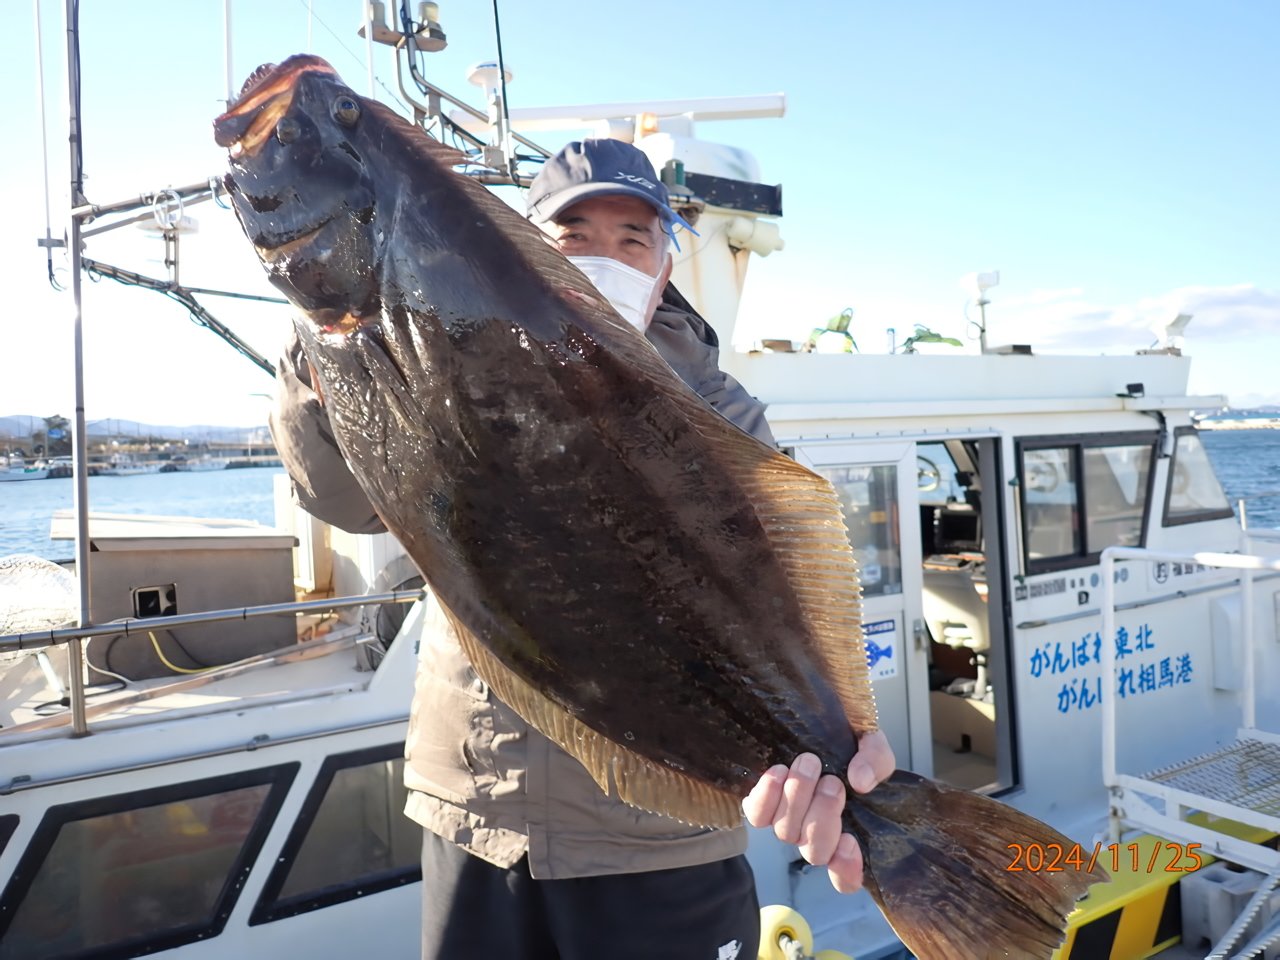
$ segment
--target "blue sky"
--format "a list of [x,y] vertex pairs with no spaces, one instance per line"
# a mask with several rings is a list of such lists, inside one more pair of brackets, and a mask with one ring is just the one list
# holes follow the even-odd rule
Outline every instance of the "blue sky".
[[[1237,405],[1280,401],[1280,185],[1275,166],[1280,144],[1274,101],[1280,70],[1274,51],[1280,8],[1269,2],[1083,2],[1068,6],[1017,2],[830,3],[650,2],[637,9],[547,0],[501,5],[513,107],[784,92],[789,106],[783,119],[702,124],[699,135],[753,151],[767,181],[783,183],[785,252],[752,262],[738,338],[796,337],[848,306],[855,309],[853,332],[864,351],[883,351],[888,326],[905,336],[916,322],[964,338],[964,273],[1000,269],[988,316],[991,342],[1030,342],[1039,350],[1124,353],[1151,344],[1150,322],[1192,312],[1185,348],[1193,356],[1192,393],[1224,393]],[[221,0],[82,0],[86,188],[91,200],[105,202],[219,173],[224,162],[209,133],[224,96]],[[181,423],[254,423],[265,415],[268,379],[164,298],[104,281],[85,285],[87,416]],[[0,248],[7,274],[6,373],[0,380],[0,414],[72,412],[70,295],[50,292],[35,239],[44,232],[32,3],[14,5],[0,49],[11,105],[8,146],[0,155],[7,207]],[[192,209],[201,233],[184,241],[183,281],[192,285],[270,292],[230,213],[207,204]],[[306,0],[236,1],[232,5],[235,85],[257,65],[308,49]],[[479,103],[465,70],[494,54],[491,4],[477,0],[442,0],[449,49],[426,60],[432,80]],[[56,235],[61,233],[66,179],[62,3],[43,0],[46,94]],[[329,59],[360,93],[367,92],[363,41],[355,35],[361,5],[351,0],[315,0],[310,49]],[[273,356],[288,324],[282,311],[207,298],[205,305],[265,353]],[[90,240],[88,255],[160,276],[160,242],[129,228]],[[386,86],[395,88],[389,49],[376,47],[375,67]],[[576,133],[537,138],[554,147]]]

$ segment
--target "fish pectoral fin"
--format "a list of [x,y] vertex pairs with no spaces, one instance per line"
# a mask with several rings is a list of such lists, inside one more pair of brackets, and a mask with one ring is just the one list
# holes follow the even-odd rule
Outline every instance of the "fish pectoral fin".
[[743,817],[739,798],[644,757],[585,725],[504,665],[442,604],[459,640],[460,645],[478,675],[498,697],[533,727],[580,762],[604,793],[610,793],[611,782],[621,800],[636,808],[698,826],[726,828],[741,825]]

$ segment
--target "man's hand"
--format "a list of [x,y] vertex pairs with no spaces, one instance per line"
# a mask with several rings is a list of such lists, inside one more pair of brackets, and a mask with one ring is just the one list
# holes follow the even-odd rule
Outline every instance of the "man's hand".
[[[862,887],[863,862],[861,850],[852,834],[841,834],[841,816],[846,800],[845,785],[834,775],[820,776],[820,760],[813,754],[801,754],[789,767],[777,765],[766,772],[742,803],[748,822],[757,827],[772,826],[777,837],[785,842],[797,844],[804,859],[816,866],[827,865],[832,885],[842,893],[854,892]],[[893,752],[882,731],[859,735],[859,751],[848,766],[847,779],[856,792],[865,794],[893,773],[896,764]]]

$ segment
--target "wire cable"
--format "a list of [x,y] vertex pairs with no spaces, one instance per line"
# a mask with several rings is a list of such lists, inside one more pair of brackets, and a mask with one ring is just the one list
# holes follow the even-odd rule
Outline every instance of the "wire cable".
[[[98,673],[111,677],[126,685],[134,681],[109,669],[107,665],[108,658],[104,655],[104,666],[99,666],[94,663],[90,657],[90,647],[93,640],[98,638],[90,637],[86,639],[84,647],[84,656],[86,662],[90,668]],[[113,642],[123,634],[110,638]],[[111,647],[107,647],[108,654]]]
[[166,667],[175,673],[184,674],[199,674],[218,667],[206,666],[192,668],[186,668],[175,665],[166,657],[161,648],[154,631],[148,631],[148,635],[157,656]]
[[214,669],[227,664],[216,665],[207,663],[192,654],[171,629],[165,629],[164,632],[168,638],[196,668],[205,669]]
[[510,142],[510,119],[507,92],[506,75],[501,37],[498,0],[493,0],[493,6],[495,37],[497,51],[499,78],[502,103],[502,108],[505,136],[503,146],[504,152],[508,149]]
[[[70,708],[70,698],[66,697],[56,700],[46,701],[33,707],[33,712],[40,716],[50,716]],[[110,684],[95,685],[85,688],[85,697],[100,696],[126,688],[127,684],[116,681]]]
[[[343,42],[341,38],[319,15],[315,15],[313,10],[309,6],[307,0],[299,0],[303,7],[308,10],[310,15],[314,16],[314,20],[320,24],[351,57],[361,65],[365,66],[365,59],[357,55]],[[402,100],[375,73],[375,82],[379,86],[406,111],[412,115],[412,109]]]

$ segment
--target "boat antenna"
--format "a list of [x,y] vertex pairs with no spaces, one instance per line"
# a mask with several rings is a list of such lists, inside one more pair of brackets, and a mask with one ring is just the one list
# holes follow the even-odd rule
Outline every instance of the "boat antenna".
[[979,342],[980,354],[987,354],[987,330],[985,314],[985,308],[990,302],[986,295],[987,291],[993,287],[999,285],[1000,279],[999,271],[985,271],[966,275],[961,282],[965,287],[976,293],[976,302],[980,312],[980,320],[976,322],[969,318],[969,325],[976,328]]
[[499,121],[499,139],[508,174],[514,175],[515,167],[511,137],[510,117],[509,113],[506,74],[500,28],[500,21],[498,0],[493,0],[493,15],[498,64],[498,79],[501,99]]
[[62,239],[54,240],[51,231],[51,220],[46,111],[43,78],[43,45],[40,0],[33,0],[36,49],[36,88],[40,119],[42,167],[46,232],[44,237],[37,240],[38,245],[46,250],[47,274],[50,285],[56,290],[62,289],[54,274],[53,250],[64,246]]

